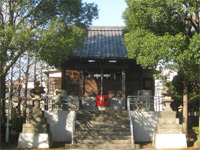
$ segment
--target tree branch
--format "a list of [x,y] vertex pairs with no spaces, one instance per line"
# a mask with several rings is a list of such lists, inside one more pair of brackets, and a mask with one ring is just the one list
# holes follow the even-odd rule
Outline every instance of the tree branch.
[[[197,32],[198,34],[199,32],[199,12],[195,11],[197,12],[190,12],[190,7],[186,1],[184,1],[185,8],[186,7],[189,11],[190,17],[188,14],[185,18],[185,20],[186,20],[190,21],[192,25]],[[196,7],[198,7],[197,5]]]
[[28,14],[24,16],[18,24],[24,23],[22,22],[33,14],[32,13],[36,11],[40,8],[41,8],[42,5],[45,0],[41,0],[41,2],[35,7],[31,9],[33,10],[30,10]]
[[9,72],[10,67],[12,67],[16,62],[21,55],[21,53],[22,55],[24,51],[22,50],[24,49],[20,49],[15,56],[11,61],[11,62],[6,65],[3,69],[3,74],[7,74],[8,70]]

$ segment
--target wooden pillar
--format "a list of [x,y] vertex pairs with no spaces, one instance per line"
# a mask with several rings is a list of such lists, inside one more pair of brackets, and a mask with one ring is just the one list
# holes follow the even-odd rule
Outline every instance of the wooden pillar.
[[143,70],[142,67],[139,71],[139,90],[143,90],[144,83],[143,82]]
[[103,69],[101,69],[101,103],[103,103]]
[[66,68],[64,66],[62,69],[62,74],[61,85],[61,89],[66,89],[65,85],[66,87],[65,83],[66,73]]
[[127,105],[126,92],[126,74],[124,69],[122,72],[122,98],[125,109],[127,109]]
[[83,79],[82,74],[83,76],[83,72],[84,71],[80,70],[79,81],[79,110],[81,108],[82,104],[82,100],[83,86]]

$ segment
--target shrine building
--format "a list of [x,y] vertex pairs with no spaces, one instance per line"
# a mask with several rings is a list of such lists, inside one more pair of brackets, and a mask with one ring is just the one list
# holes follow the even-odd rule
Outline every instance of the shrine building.
[[127,53],[126,47],[123,43],[123,31],[124,27],[120,26],[90,26],[88,29],[88,35],[86,39],[82,48],[78,49],[74,55],[62,66],[62,78],[54,77],[49,77],[49,90],[62,89],[66,90],[68,95],[75,96],[79,96],[79,105],[85,107],[87,106],[91,108],[95,106],[95,100],[98,95],[104,95],[108,96],[110,107],[111,108],[116,106],[119,109],[126,107],[127,102],[126,98],[128,95],[132,95],[136,96],[140,93],[148,93],[148,97],[154,95],[154,87],[153,70],[149,70],[142,67],[136,63],[135,59],[128,58]]

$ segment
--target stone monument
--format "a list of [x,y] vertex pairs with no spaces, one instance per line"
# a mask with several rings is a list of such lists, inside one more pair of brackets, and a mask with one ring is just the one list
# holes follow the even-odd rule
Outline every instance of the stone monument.
[[45,93],[42,87],[39,87],[40,82],[36,82],[35,84],[35,88],[31,90],[31,93],[35,94],[33,100],[34,106],[32,110],[27,109],[26,123],[24,124],[23,125],[22,133],[20,133],[18,141],[18,147],[25,148],[50,148],[52,145],[52,137],[50,131],[50,127],[48,123],[46,118],[44,118],[44,112],[40,109],[41,93]]
[[183,132],[182,126],[183,125],[179,124],[179,120],[176,117],[176,113],[171,109],[170,105],[173,100],[171,98],[171,92],[169,89],[169,85],[167,82],[165,90],[164,89],[162,93],[164,96],[164,101],[163,101],[165,104],[165,110],[161,112],[161,118],[159,118],[158,124],[156,128],[156,130],[154,134],[154,144],[155,148],[160,149],[181,148],[187,148],[186,137],[186,136]]

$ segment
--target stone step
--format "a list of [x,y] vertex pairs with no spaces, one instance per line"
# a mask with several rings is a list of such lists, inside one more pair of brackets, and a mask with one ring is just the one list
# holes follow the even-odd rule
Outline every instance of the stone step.
[[119,135],[107,136],[109,135],[99,136],[100,135],[96,136],[96,135],[87,136],[81,135],[83,136],[75,136],[74,138],[75,142],[77,139],[78,141],[83,140],[95,140],[93,139],[98,140],[109,140],[107,141],[114,140],[131,140],[131,136],[130,135],[128,136]]
[[107,123],[111,124],[109,123],[116,124],[124,124],[125,123],[130,124],[129,118],[118,119],[116,118],[104,118],[100,117],[102,118],[89,118],[91,119],[86,118],[78,119],[77,117],[76,122],[77,123],[81,122],[79,123],[83,124],[89,122],[98,122]]
[[157,128],[156,133],[163,134],[182,134],[182,132],[183,134],[182,129],[161,129]]
[[[32,124],[36,125],[42,123],[47,123],[47,118],[35,117],[37,118],[32,118],[28,120],[30,124]],[[44,116],[43,115],[43,117],[44,117]]]
[[90,139],[82,140],[78,140],[78,139],[74,141],[76,144],[131,144],[131,139],[127,140],[95,140],[97,139],[89,140]]
[[131,135],[130,130],[128,131],[122,131],[112,132],[110,131],[100,132],[97,130],[98,131],[93,131],[87,132],[89,131],[82,131],[84,130],[75,132],[75,135],[73,135],[78,137],[79,136],[117,136],[115,135],[119,136],[123,136],[121,135],[126,136],[130,136]]
[[77,144],[70,148],[78,149],[126,149],[131,146],[131,142],[130,123],[127,111],[78,111],[77,114],[77,119],[75,123],[75,127],[74,142]]
[[180,124],[159,124],[158,123],[157,128],[166,129],[170,129],[168,130],[173,129],[182,129],[182,125]]
[[36,125],[29,123],[25,123],[24,122],[23,127],[31,128],[32,127],[39,127],[43,128],[50,127],[48,123],[39,123]]
[[91,131],[96,132],[106,132],[104,133],[109,132],[130,132],[130,128],[95,128],[91,129],[85,128],[75,128],[75,132],[78,132],[76,131],[80,132],[84,131],[89,132],[93,132]]
[[81,125],[88,125],[86,126],[94,125],[92,126],[99,125],[104,125],[102,124],[113,126],[111,127],[117,126],[121,126],[125,125],[126,126],[130,126],[130,121],[128,120],[119,122],[110,120],[105,121],[101,120],[103,121],[97,120],[83,120],[85,121],[76,120],[75,124],[80,126]]
[[77,120],[99,120],[104,121],[109,120],[124,121],[130,118],[127,116],[77,116]]
[[159,118],[158,123],[161,124],[179,124],[179,119],[177,118]]
[[116,125],[118,126],[109,125],[105,124],[107,125],[102,124],[100,125],[87,125],[89,126],[85,125],[76,125],[75,130],[76,131],[81,131],[85,130],[92,131],[98,131],[96,130],[101,131],[107,131],[105,132],[112,131],[112,132],[115,131],[113,132],[120,131],[130,131],[130,127],[125,125]]
[[23,127],[22,132],[25,133],[49,133],[50,131],[50,125],[49,124],[41,123],[36,126],[32,124],[28,123],[24,123],[26,124],[23,124]]
[[78,144],[70,145],[66,144],[65,147],[65,148],[70,150],[74,149],[78,150],[81,149],[79,150],[88,149],[95,150],[100,149],[102,149],[109,150],[107,149],[118,150],[116,149],[125,150],[135,149],[135,145],[127,144],[101,144],[95,143],[97,144],[83,144],[85,145]]
[[124,121],[130,118],[127,116],[77,116],[77,118],[75,119],[80,120],[100,120],[104,121],[109,120],[122,121]]

